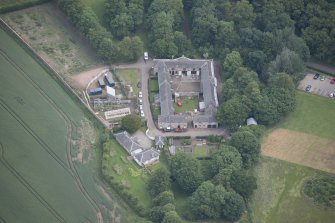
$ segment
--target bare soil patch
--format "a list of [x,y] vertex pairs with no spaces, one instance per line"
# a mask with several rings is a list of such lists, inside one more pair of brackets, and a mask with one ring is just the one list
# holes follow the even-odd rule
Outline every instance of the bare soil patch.
[[95,68],[72,76],[70,78],[72,85],[74,85],[78,88],[82,90],[84,90],[90,81],[103,70],[109,68],[106,66],[102,66]]
[[328,172],[335,173],[335,140],[331,140],[308,134],[289,130],[280,128],[278,128],[270,133],[267,138],[262,145],[262,153],[263,155],[272,157],[303,165]]

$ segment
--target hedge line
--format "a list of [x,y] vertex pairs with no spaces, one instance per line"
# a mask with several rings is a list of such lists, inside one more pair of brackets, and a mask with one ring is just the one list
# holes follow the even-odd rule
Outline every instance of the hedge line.
[[13,2],[6,5],[0,6],[0,13],[5,13],[22,9],[37,5],[51,1],[52,0],[25,0],[27,1],[19,2]]

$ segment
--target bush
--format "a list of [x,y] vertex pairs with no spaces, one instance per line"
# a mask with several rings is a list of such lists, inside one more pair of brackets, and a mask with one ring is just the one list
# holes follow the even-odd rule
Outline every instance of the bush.
[[303,188],[304,193],[308,196],[312,198],[316,203],[322,204],[327,206],[331,206],[334,204],[335,198],[335,177],[333,176],[325,176],[315,179],[308,180],[305,184]]
[[137,131],[141,126],[141,118],[139,116],[135,115],[126,115],[128,116],[124,116],[121,121],[122,128],[129,132],[129,133],[133,133]]

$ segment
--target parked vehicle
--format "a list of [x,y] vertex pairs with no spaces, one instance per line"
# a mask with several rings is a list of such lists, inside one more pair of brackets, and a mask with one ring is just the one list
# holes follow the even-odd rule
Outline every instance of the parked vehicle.
[[143,103],[142,99],[139,99],[139,104],[142,105]]
[[142,109],[141,112],[141,117],[144,117],[144,113]]
[[330,84],[335,84],[335,78],[333,78],[330,80]]
[[311,85],[306,85],[308,86],[304,89],[308,92],[310,92],[312,87]]
[[141,98],[143,97],[141,90],[138,94],[138,97]]
[[325,80],[325,76],[321,76],[320,79],[320,81],[324,81]]
[[149,59],[148,56],[148,52],[144,52],[144,60],[148,60]]
[[316,73],[313,78],[314,80],[315,78],[315,80],[319,78],[320,74],[318,73]]

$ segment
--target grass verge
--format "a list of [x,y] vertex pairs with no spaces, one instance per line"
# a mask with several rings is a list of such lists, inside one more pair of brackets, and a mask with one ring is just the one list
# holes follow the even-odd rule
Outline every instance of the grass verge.
[[254,173],[257,178],[258,187],[254,194],[250,203],[250,208],[252,212],[253,222],[262,223],[291,223],[310,223],[314,222],[331,223],[335,217],[335,209],[321,207],[314,204],[312,200],[304,196],[301,191],[304,181],[315,176],[325,174],[324,172],[302,166],[271,158],[266,158],[264,156],[254,170]]

